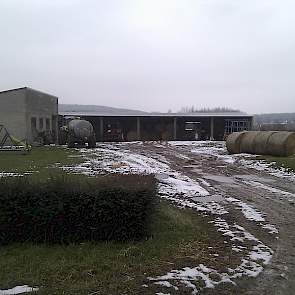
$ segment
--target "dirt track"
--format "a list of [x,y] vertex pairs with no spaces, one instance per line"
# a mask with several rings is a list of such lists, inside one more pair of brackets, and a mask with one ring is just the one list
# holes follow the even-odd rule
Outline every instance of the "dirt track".
[[[122,160],[124,168],[129,160],[124,160],[124,155],[142,156],[140,163],[150,159],[165,163],[174,171],[171,175],[176,178],[181,175],[193,181],[197,181],[208,193],[196,197],[183,193],[174,198],[170,191],[165,197],[178,205],[188,206],[200,211],[204,207],[213,218],[218,230],[224,233],[232,244],[233,249],[248,258],[245,264],[237,267],[233,273],[219,274],[220,282],[225,279],[234,282],[229,292],[222,284],[213,282],[214,288],[208,283],[209,288],[188,287],[188,294],[285,294],[295,294],[295,238],[294,229],[295,207],[295,176],[283,174],[278,177],[276,171],[271,169],[267,172],[263,165],[253,167],[258,163],[242,156],[233,157],[228,156],[222,143],[204,143],[177,143],[161,144],[157,143],[137,144],[121,144],[101,145],[97,151],[97,155],[101,155],[105,159],[107,154],[113,163]],[[179,282],[188,285],[194,280],[189,277],[185,280],[180,276]],[[169,173],[156,171],[157,176],[164,179]],[[167,281],[163,278],[156,278],[157,282]],[[169,282],[177,281],[176,274]],[[172,294],[180,294],[171,288]],[[93,168],[97,163],[88,164]],[[135,163],[140,161],[136,158]]]
[[[190,146],[179,147],[171,147],[167,146],[159,151],[159,149],[153,149],[153,152],[158,153],[166,157],[173,165],[178,170],[194,179],[204,178],[218,191],[224,195],[242,200],[262,212],[266,213],[266,219],[271,223],[275,225],[279,232],[277,240],[271,236],[261,232],[261,227],[256,225],[239,215],[232,213],[237,219],[240,218],[239,223],[246,228],[250,228],[252,233],[273,249],[274,253],[270,264],[266,266],[264,271],[253,281],[241,281],[238,289],[244,289],[246,294],[295,294],[295,189],[295,185],[294,181],[282,178],[275,177],[263,172],[241,166],[239,161],[231,164],[225,163],[219,158],[206,153],[192,154]],[[271,192],[262,188],[252,186],[242,181],[243,179],[255,181],[267,186],[293,194],[293,196],[289,195],[283,195],[279,192]],[[185,161],[191,166],[185,167],[183,160],[179,160],[178,155],[179,150],[191,159]]]

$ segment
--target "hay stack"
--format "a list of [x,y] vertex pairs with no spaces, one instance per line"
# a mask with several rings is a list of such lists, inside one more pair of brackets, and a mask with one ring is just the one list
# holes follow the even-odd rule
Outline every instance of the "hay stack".
[[234,154],[239,153],[241,152],[240,147],[242,139],[245,133],[246,132],[234,132],[227,137],[226,144],[227,149],[230,154]]
[[267,131],[263,132],[259,132],[257,135],[253,140],[253,153],[256,154],[264,154],[268,153],[268,148],[269,140],[272,135],[273,134],[277,132],[275,131]]
[[268,154],[276,156],[289,156],[295,154],[295,132],[280,131],[272,134],[268,142],[267,154]]
[[243,132],[237,132],[232,134],[228,136],[226,143],[227,149],[230,154],[237,153],[245,153],[266,155],[281,156],[289,156],[295,154],[295,132],[277,131],[245,131]]
[[254,139],[258,136],[259,138],[259,131],[250,131],[245,133],[243,137],[241,142],[240,151],[243,153],[249,153],[253,154],[254,152]]

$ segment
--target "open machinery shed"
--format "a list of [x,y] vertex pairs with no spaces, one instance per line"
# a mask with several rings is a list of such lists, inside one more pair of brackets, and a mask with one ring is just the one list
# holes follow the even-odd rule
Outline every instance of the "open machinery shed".
[[143,140],[143,141],[154,140],[223,140],[227,134],[237,131],[250,130],[252,126],[252,116],[241,112],[213,113],[141,113],[129,115],[121,114],[96,113],[86,112],[62,112],[60,115],[60,125],[65,124],[67,120],[78,117],[89,121],[93,124],[97,141],[124,141]]

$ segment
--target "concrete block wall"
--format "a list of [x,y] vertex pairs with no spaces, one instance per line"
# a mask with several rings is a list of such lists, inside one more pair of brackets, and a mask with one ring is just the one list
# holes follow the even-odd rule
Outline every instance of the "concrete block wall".
[[6,91],[0,93],[0,124],[3,124],[11,135],[20,140],[24,140],[27,136],[26,115],[25,96],[26,98],[26,88],[21,88],[23,89],[19,89],[12,91]]
[[[28,139],[31,143],[34,139],[35,135],[32,129],[31,119],[34,118],[36,119],[36,131],[39,132],[46,131],[46,120],[50,121],[49,122],[49,130],[53,132],[57,138],[58,132],[58,98],[52,95],[47,94],[33,89],[27,88],[26,97],[26,114],[27,136]],[[40,120],[43,122],[42,127]]]
[[[31,144],[39,132],[49,129],[56,136],[55,140],[57,143],[58,129],[58,98],[54,96],[29,88],[25,87],[21,88],[0,92],[0,124],[4,124],[10,134],[20,140],[26,139]],[[36,132],[32,132],[32,126],[31,119],[35,117],[36,123]],[[43,122],[43,126],[41,126],[40,121],[41,119]]]

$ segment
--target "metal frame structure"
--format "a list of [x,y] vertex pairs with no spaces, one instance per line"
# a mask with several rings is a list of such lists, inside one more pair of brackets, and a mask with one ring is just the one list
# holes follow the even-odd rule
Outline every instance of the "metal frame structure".
[[30,147],[27,143],[26,140],[21,140],[21,141],[14,138],[10,134],[4,125],[0,124],[0,153],[1,151],[16,152],[26,152],[26,153],[30,151]]

